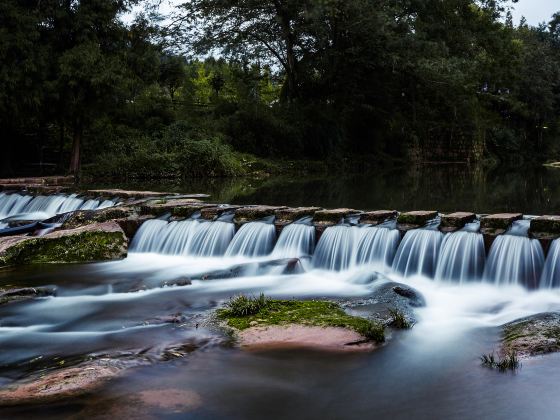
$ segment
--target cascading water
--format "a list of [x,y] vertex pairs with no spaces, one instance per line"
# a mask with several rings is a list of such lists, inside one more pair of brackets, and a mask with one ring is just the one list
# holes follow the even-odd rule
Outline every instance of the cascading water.
[[356,265],[374,265],[381,264],[387,267],[391,267],[400,239],[400,234],[398,230],[381,227],[369,227],[360,229],[360,236],[357,248]]
[[198,256],[219,256],[224,255],[228,246],[235,234],[235,225],[232,223],[221,221],[217,221],[213,222],[201,222],[197,230],[194,235],[189,251],[189,255]]
[[272,257],[280,259],[285,258],[295,258],[312,255],[315,247],[315,228],[311,225],[307,223],[301,223],[298,222],[285,226],[280,235],[272,254]]
[[338,225],[329,227],[324,231],[317,245],[312,261],[314,267],[318,268],[338,271],[348,269],[351,265],[353,261],[353,255],[355,242],[357,241],[359,228],[342,225]]
[[544,263],[544,253],[539,240],[527,238],[527,233],[529,226],[529,220],[522,220],[516,221],[505,235],[498,236],[494,241],[491,247],[483,275],[484,279],[497,285],[515,285],[520,284],[532,288],[538,288]]
[[476,281],[482,278],[486,257],[483,237],[481,234],[472,232],[467,229],[446,235],[443,240],[435,274],[435,279],[441,281],[446,281],[462,283],[470,281]]
[[270,254],[274,247],[276,239],[276,232],[274,224],[262,222],[251,222],[243,225],[234,237],[227,249],[225,255],[229,257],[236,256],[242,256],[251,257],[264,256]]
[[8,194],[2,193],[0,196],[0,219],[35,220],[43,220],[59,214],[77,210],[94,210],[113,206],[115,203],[109,199],[102,202],[94,199],[88,200],[78,197],[77,194],[65,195],[60,194],[48,196],[35,196],[16,194]]
[[556,239],[551,243],[542,273],[539,287],[546,289],[556,288],[560,286],[560,240]]
[[406,277],[417,275],[424,275],[428,277],[433,277],[435,270],[443,237],[442,233],[434,229],[415,229],[407,232],[404,237],[396,253],[392,266],[393,270]]

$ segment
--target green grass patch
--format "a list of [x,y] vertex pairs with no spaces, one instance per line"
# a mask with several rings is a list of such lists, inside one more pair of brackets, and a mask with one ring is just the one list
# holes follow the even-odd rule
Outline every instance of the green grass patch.
[[230,327],[241,330],[256,326],[299,324],[312,326],[348,328],[357,332],[369,340],[377,342],[384,342],[384,330],[382,325],[364,318],[348,315],[340,306],[333,302],[312,300],[305,301],[287,300],[274,300],[266,298],[262,294],[257,297],[249,297],[242,295],[232,298],[224,309],[218,310],[217,314],[220,319],[225,320]]
[[389,312],[391,316],[391,322],[389,325],[395,328],[400,329],[410,329],[414,326],[413,325],[406,317],[403,312],[402,312],[397,309],[389,309]]
[[505,357],[499,359],[495,357],[494,353],[486,354],[482,355],[480,359],[481,359],[482,365],[492,369],[496,369],[502,372],[509,371],[514,371],[520,368],[521,364],[515,351],[513,351],[508,353]]

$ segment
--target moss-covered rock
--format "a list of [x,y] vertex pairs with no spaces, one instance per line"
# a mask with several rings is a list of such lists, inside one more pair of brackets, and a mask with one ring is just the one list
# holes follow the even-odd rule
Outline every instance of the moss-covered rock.
[[124,219],[135,215],[135,211],[132,207],[122,206],[117,207],[111,207],[99,210],[81,210],[75,211],[66,216],[63,224],[63,228],[68,229],[73,229],[78,227],[92,224],[105,222],[118,219]]
[[543,313],[516,320],[503,326],[503,336],[501,352],[503,354],[515,353],[520,357],[527,357],[560,351],[560,313],[556,312],[550,312],[548,313]]
[[206,220],[215,220],[221,216],[225,213],[229,213],[233,212],[241,206],[225,205],[216,206],[202,208],[200,211],[202,218]]
[[89,225],[74,229],[56,231],[41,237],[31,237],[21,236],[0,238],[0,267],[5,266],[47,263],[70,263],[89,262],[120,259],[127,256],[127,238],[119,225],[115,221],[102,223]]
[[232,299],[227,308],[218,310],[217,314],[219,318],[225,321],[227,325],[235,330],[241,331],[252,327],[267,326],[277,326],[297,324],[311,326],[347,328],[357,332],[365,339],[377,342],[384,342],[384,329],[382,325],[365,318],[349,315],[335,302],[311,300],[304,301],[288,300],[275,300],[265,299],[261,294],[261,298],[249,298],[241,296]]

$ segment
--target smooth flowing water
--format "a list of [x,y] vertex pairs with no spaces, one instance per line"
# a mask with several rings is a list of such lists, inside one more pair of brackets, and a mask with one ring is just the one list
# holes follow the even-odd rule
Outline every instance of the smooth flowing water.
[[[434,226],[407,232],[403,239],[394,226],[363,226],[343,224],[326,228],[316,244],[315,231],[305,220],[284,227],[279,236],[270,220],[247,223],[238,230],[228,217],[211,222],[195,218],[181,221],[154,220],[144,223],[132,241],[129,255],[124,261],[68,266],[47,266],[0,270],[1,287],[56,286],[56,296],[0,305],[0,386],[7,386],[33,372],[41,372],[92,357],[117,357],[124,363],[134,360],[137,366],[88,395],[50,405],[28,406],[0,409],[1,418],[287,418],[311,418],[472,419],[556,419],[560,409],[557,380],[560,374],[560,356],[554,355],[527,360],[519,372],[503,374],[481,367],[479,356],[497,349],[501,324],[543,311],[560,311],[559,241],[553,242],[545,258],[543,249],[526,236],[526,222],[517,223],[505,236],[495,239],[487,258],[477,224],[467,226],[463,231],[443,235]],[[376,289],[391,281],[402,282],[421,292],[427,305],[416,310],[418,322],[411,331],[391,332],[386,344],[372,353],[345,354],[295,350],[252,352],[241,350],[203,322],[207,315],[238,293],[302,299],[335,299],[343,304],[354,302],[351,313],[368,316],[376,307],[370,300]]]

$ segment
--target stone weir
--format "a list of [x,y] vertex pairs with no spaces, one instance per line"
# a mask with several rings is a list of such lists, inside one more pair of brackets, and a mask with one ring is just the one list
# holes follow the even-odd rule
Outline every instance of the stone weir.
[[[486,215],[477,215],[471,212],[457,212],[445,214],[432,210],[401,212],[394,210],[365,211],[347,208],[329,209],[318,207],[297,207],[254,205],[243,206],[211,203],[204,201],[205,195],[166,195],[150,192],[111,190],[96,190],[95,194],[105,194],[119,197],[120,203],[116,206],[99,210],[80,210],[57,216],[45,222],[57,225],[55,230],[40,237],[40,231],[25,235],[0,236],[0,267],[31,263],[84,262],[117,259],[125,257],[127,245],[143,222],[150,219],[162,217],[172,220],[183,220],[194,216],[213,221],[228,214],[237,228],[246,223],[263,220],[274,223],[279,234],[286,225],[305,218],[316,228],[316,241],[327,228],[341,223],[394,226],[404,236],[407,231],[427,227],[449,233],[463,229],[466,224],[479,221],[487,252],[496,237],[507,232],[515,221],[524,219],[521,213],[510,213]],[[552,241],[560,237],[560,216],[541,216],[530,219],[529,237],[539,239],[546,253]]]

